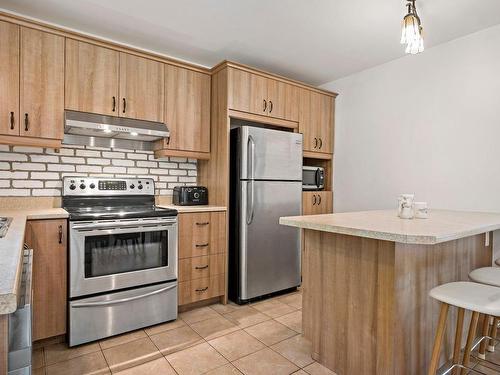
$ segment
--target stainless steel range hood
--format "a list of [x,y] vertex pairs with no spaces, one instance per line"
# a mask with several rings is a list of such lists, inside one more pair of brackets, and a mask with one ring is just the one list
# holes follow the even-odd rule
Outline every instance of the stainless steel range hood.
[[65,123],[63,144],[76,145],[88,145],[102,147],[108,147],[141,150],[153,150],[153,142],[170,136],[170,132],[164,123],[101,115],[90,113],[66,110],[65,113]]

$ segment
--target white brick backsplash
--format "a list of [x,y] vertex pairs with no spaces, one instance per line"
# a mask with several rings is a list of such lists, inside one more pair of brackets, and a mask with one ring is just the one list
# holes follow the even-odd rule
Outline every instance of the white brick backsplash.
[[33,179],[52,180],[56,180],[60,179],[60,177],[59,173],[53,172],[31,172],[31,178]]
[[98,166],[80,165],[81,166],[76,166],[76,170],[77,172],[94,173],[102,173],[102,167]]
[[164,157],[160,160],[154,159],[153,151],[136,151],[83,146],[67,146],[59,150],[19,146],[11,147],[0,144],[0,196],[60,196],[62,188],[62,178],[66,176],[86,176],[124,178],[152,178],[155,182],[156,194],[165,195],[171,195],[173,186],[182,185],[196,185],[197,163],[194,159]]
[[81,157],[66,157],[65,156],[61,157],[61,163],[78,164],[85,164],[85,159]]
[[127,153],[127,157],[128,159],[137,160],[146,160],[148,159],[148,155],[146,154],[141,154]]
[[75,171],[75,167],[74,165],[56,164],[48,164],[47,166],[49,171],[68,172],[73,172]]
[[45,164],[31,163],[19,163],[15,162],[13,163],[12,164],[12,169],[15,170],[25,170],[44,171],[46,170],[46,166]]
[[14,153],[0,153],[0,161],[27,161],[28,159],[27,155]]
[[15,188],[42,188],[43,186],[43,182],[38,180],[13,180],[11,185]]
[[76,150],[76,156],[91,157],[100,157],[101,155],[102,154],[98,151],[84,150]]
[[47,163],[58,163],[59,161],[59,157],[54,155],[31,155],[30,158],[32,162]]

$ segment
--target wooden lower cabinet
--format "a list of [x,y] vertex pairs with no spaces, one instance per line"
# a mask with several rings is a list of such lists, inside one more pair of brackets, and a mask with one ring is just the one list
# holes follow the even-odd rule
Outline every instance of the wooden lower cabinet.
[[66,334],[67,288],[67,221],[63,218],[53,220],[40,220],[28,221],[26,228],[25,242],[33,249],[33,341]]
[[227,238],[226,233],[226,212],[202,212],[200,213],[179,213],[179,261],[178,265],[179,273],[179,305],[184,305],[215,297],[226,295],[226,262],[227,258],[226,249]]
[[309,192],[303,192],[302,210],[304,215],[328,214],[333,212],[333,191],[311,191]]

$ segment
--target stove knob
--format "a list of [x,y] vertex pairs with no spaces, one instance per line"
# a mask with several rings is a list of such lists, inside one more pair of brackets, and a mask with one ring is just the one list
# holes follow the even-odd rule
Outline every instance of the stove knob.
[[194,198],[197,199],[200,197],[200,194],[197,192],[194,193]]
[[82,183],[81,185],[80,183],[80,189],[85,189],[86,187],[86,185]]
[[134,189],[135,187],[134,183],[133,185],[132,183],[130,186],[130,189]]
[[95,184],[93,183],[91,183],[90,186],[91,189],[94,189],[95,188]]
[[139,190],[143,189],[143,185],[139,184],[141,185],[138,185],[138,188]]
[[71,189],[69,190],[75,190],[76,189],[76,185],[74,184],[70,184],[69,188]]

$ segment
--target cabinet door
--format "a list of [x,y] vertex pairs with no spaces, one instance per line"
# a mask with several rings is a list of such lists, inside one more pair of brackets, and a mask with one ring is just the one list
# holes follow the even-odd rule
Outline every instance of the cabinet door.
[[319,140],[318,151],[326,153],[333,153],[333,145],[334,123],[334,98],[330,96],[318,94],[320,96],[319,101],[319,121],[318,119],[319,129],[318,136]]
[[118,110],[119,52],[87,43],[66,38],[65,90],[65,108],[78,111],[117,116]]
[[298,121],[299,93],[299,87],[276,80],[268,79],[268,115],[274,117],[294,121]]
[[268,90],[267,85],[268,79],[264,77],[237,69],[229,68],[228,73],[228,85],[229,89],[228,98],[228,107],[231,109],[242,111],[255,114],[267,115],[269,107],[267,99]]
[[21,118],[20,135],[40,138],[63,139],[64,89],[64,37],[32,29],[21,27],[21,43],[20,56],[21,60],[20,79],[20,110]]
[[303,134],[303,151],[317,151],[318,144],[318,125],[317,127],[318,119],[319,101],[317,100],[317,96],[313,95],[314,93],[306,89],[299,89],[299,132]]
[[165,95],[166,99],[165,114],[165,121],[170,131],[170,141],[165,143],[166,148],[179,150],[210,153],[210,76],[206,74],[175,66],[165,65]]
[[164,122],[164,64],[156,61],[124,53],[120,53],[120,82],[119,86],[120,98],[119,106],[120,110],[119,115],[123,117],[153,121]]
[[67,285],[67,220],[42,220],[28,221],[26,229],[26,242],[33,251],[33,340],[38,340],[59,335],[66,334]]
[[333,212],[333,193],[330,191],[315,191],[311,192],[303,192],[303,196],[302,207],[303,215],[308,215],[327,214]]
[[0,21],[0,108],[0,134],[9,135],[19,135],[19,26],[6,22]]

